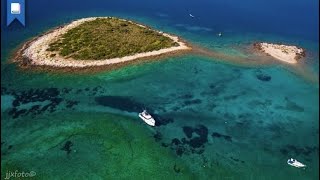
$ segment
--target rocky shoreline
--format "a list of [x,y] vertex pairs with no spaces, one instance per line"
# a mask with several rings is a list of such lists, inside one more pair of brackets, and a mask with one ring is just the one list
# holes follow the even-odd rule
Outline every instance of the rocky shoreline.
[[[25,68],[32,67],[38,69],[45,69],[47,70],[51,68],[57,69],[61,69],[64,71],[72,71],[75,69],[79,70],[92,69],[107,69],[121,66],[133,63],[131,61],[151,59],[157,59],[160,57],[171,55],[175,55],[187,52],[191,50],[191,46],[190,46],[184,41],[179,38],[179,37],[158,31],[156,31],[160,33],[164,36],[168,37],[180,45],[155,51],[145,52],[119,58],[106,59],[102,60],[75,60],[70,58],[66,59],[60,56],[54,57],[50,57],[50,52],[46,51],[50,42],[54,41],[69,30],[83,23],[83,22],[95,20],[97,18],[113,18],[111,17],[92,17],[90,18],[85,18],[74,21],[67,25],[58,27],[30,40],[23,44],[21,48],[17,50],[14,56],[13,61],[17,63],[21,67]],[[133,23],[142,27],[149,29],[151,29],[150,27],[127,20],[121,19],[121,20]]]
[[295,46],[279,44],[268,43],[264,42],[257,42],[253,44],[254,49],[273,57],[278,60],[288,63],[292,64],[296,64],[298,61],[306,56],[306,51],[302,48]]

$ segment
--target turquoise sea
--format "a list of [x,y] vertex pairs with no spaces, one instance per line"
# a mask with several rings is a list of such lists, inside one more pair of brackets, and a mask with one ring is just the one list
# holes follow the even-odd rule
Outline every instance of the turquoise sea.
[[[319,16],[318,1],[284,0],[280,2],[276,1],[252,0],[243,1],[227,0],[172,1],[122,0],[111,2],[99,0],[81,1],[71,0],[67,2],[60,0],[26,0],[27,11],[26,28],[21,27],[16,21],[11,27],[5,27],[5,13],[1,11],[1,176],[3,180],[9,172],[24,172],[32,174],[31,179],[210,179],[249,180],[319,180],[319,82],[311,82],[289,70],[281,64],[261,67],[245,67],[224,62],[224,60],[190,54],[137,64],[110,71],[106,71],[90,74],[73,74],[45,72],[36,72],[21,69],[15,64],[10,62],[13,53],[22,43],[55,27],[83,17],[98,16],[114,16],[134,20],[165,32],[175,34],[196,45],[235,56],[246,56],[244,49],[256,41],[280,42],[301,46],[307,50],[306,67],[316,78],[319,74]],[[157,119],[157,126],[153,128],[148,126],[136,116],[144,107]],[[300,169],[287,165],[287,159],[292,157],[306,164],[308,168]],[[216,35],[220,32],[224,33],[221,38]],[[193,14],[196,18],[190,18],[189,13]]]

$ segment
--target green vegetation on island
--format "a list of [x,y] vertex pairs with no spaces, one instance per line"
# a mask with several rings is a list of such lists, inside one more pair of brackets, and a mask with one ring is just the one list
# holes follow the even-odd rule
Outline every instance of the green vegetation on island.
[[131,22],[115,18],[98,18],[94,20],[85,22],[76,27],[69,30],[56,41],[49,44],[47,51],[52,51],[51,58],[58,54],[66,58],[72,58],[78,60],[98,60],[122,57],[150,51],[158,50],[175,46],[178,46],[178,43],[156,31],[138,25]]

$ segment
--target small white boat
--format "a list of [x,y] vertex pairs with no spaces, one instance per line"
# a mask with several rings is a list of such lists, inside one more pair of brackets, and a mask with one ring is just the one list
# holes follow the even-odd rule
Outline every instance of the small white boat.
[[188,15],[193,18],[196,17],[191,14]]
[[220,33],[219,31],[218,36],[221,37],[222,35],[221,31]]
[[145,110],[142,111],[144,112],[139,113],[139,117],[146,123],[151,126],[155,126],[155,121],[153,117]]
[[306,165],[296,160],[296,159],[291,158],[289,159],[288,159],[287,163],[292,166],[299,168],[303,168],[307,166]]

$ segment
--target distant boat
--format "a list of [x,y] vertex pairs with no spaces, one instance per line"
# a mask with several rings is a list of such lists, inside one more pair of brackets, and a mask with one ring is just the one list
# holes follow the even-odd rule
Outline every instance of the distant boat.
[[144,112],[139,113],[139,117],[146,123],[151,126],[155,126],[155,121],[153,117],[145,110],[142,111]]
[[220,33],[219,31],[218,36],[221,37],[222,35],[221,31]]
[[196,17],[191,14],[188,15],[192,18],[193,18]]
[[291,167],[292,166],[299,168],[303,168],[307,166],[306,165],[296,160],[296,159],[291,158],[287,160],[287,165],[288,163]]

